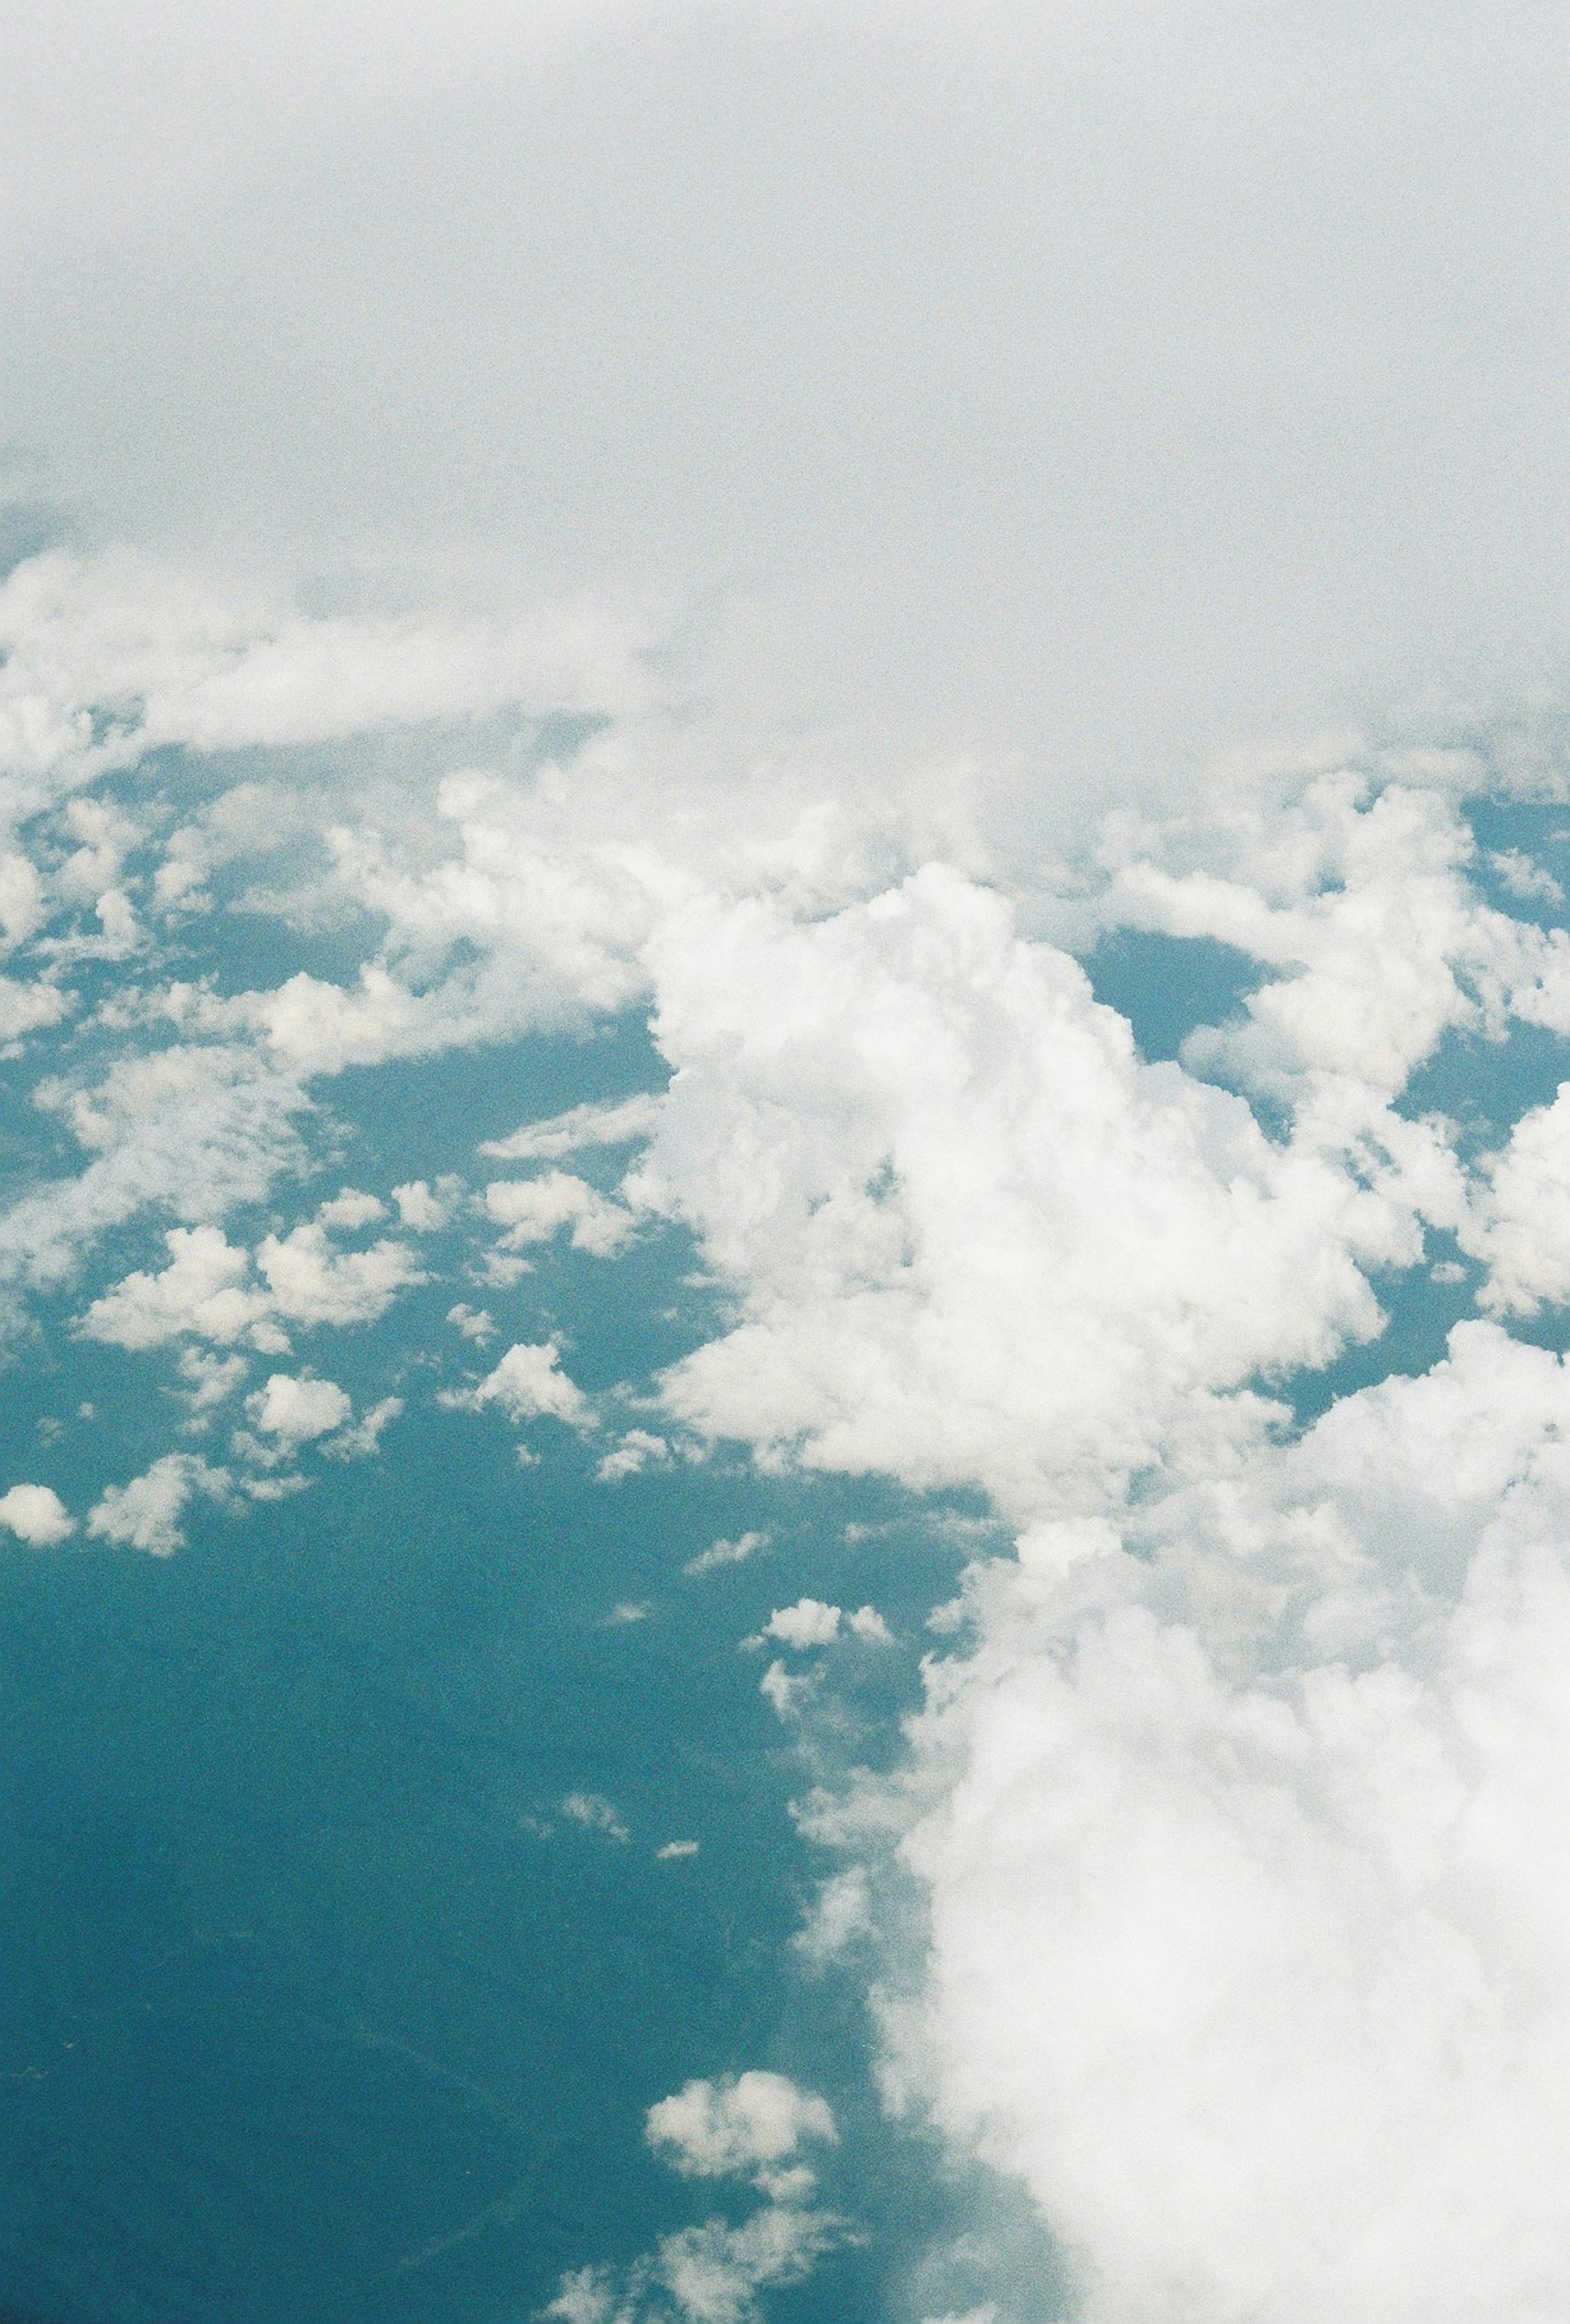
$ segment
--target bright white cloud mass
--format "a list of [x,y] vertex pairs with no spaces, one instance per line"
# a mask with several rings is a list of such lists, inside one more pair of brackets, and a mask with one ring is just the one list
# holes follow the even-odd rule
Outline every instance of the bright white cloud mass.
[[[405,1443],[442,1498],[468,1659],[410,1702],[434,1722],[509,1655],[569,1738],[597,1717],[486,1620],[466,1545],[493,1448],[568,1504],[686,1492],[681,1538],[594,1623],[672,1702],[722,1664],[782,1746],[799,1771],[797,1889],[819,1900],[779,1949],[843,2043],[839,2081],[730,2027],[618,2112],[659,2188],[534,2287],[564,2324],[742,2324],[861,2254],[891,2318],[1056,2324],[1562,2324],[1570,2292],[1570,770],[1563,710],[1562,60],[1546,9],[1195,7],[488,5],[209,12],[69,5],[23,22],[16,50],[6,572],[0,583],[0,1069],[6,1076],[0,1356],[31,1397],[0,1473],[3,1550],[33,1578],[227,1556],[274,1504],[333,1588],[313,1515]],[[507,1792],[501,1849],[575,1847],[595,1880],[708,1877],[726,1746],[705,1739],[714,1794],[659,1803],[556,1765]],[[922,2257],[888,2263],[836,2176],[881,2108],[970,2206]],[[828,1580],[790,1491],[829,1480],[956,1562],[910,1623],[871,1582]],[[522,2102],[426,2037],[356,2024],[353,2039],[501,2121]],[[523,2213],[530,2182],[393,2256],[388,2283]],[[678,1600],[715,1654],[664,1646]],[[1019,2261],[1020,2206],[1057,2272]]]

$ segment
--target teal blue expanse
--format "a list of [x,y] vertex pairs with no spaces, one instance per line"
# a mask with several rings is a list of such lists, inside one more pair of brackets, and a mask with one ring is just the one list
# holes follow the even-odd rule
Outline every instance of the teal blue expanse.
[[[852,1987],[799,1967],[789,1943],[824,1869],[786,1812],[803,1771],[738,1642],[800,1593],[881,1607],[897,1648],[835,1656],[845,1757],[886,1761],[916,1692],[925,1615],[949,1594],[966,1552],[927,1508],[881,1485],[761,1478],[739,1459],[595,1483],[592,1455],[563,1428],[538,1428],[539,1466],[519,1468],[516,1432],[499,1417],[440,1410],[429,1391],[466,1354],[443,1315],[458,1294],[457,1237],[436,1236],[427,1252],[436,1280],[404,1295],[385,1320],[314,1351],[359,1403],[396,1388],[408,1401],[376,1461],[327,1467],[308,1493],[235,1517],[195,1501],[183,1550],[162,1560],[84,1540],[0,1555],[5,1735],[5,2300],[66,2324],[496,2324],[536,2310],[565,2267],[631,2257],[671,2227],[751,2203],[673,2181],[642,2140],[646,2107],[694,2075],[771,2064],[827,2093],[845,2132],[825,2190],[862,2234],[771,2309],[802,2324],[896,2313],[902,2280],[963,2217],[966,2192],[919,2142],[882,2124],[869,2088],[866,2030]],[[660,1084],[660,1063],[635,1021],[605,1037],[549,1038],[339,1076],[316,1124],[324,1193],[471,1165],[476,1141],[581,1101]],[[71,1337],[68,1322],[106,1281],[163,1259],[161,1218],[143,1218],[101,1244],[90,1274],[8,1351],[0,1462],[52,1483],[77,1508],[179,1440],[157,1361]],[[505,1342],[562,1329],[585,1389],[645,1379],[703,1336],[715,1314],[685,1237],[668,1233],[610,1263],[549,1250],[513,1289],[484,1293]],[[14,1187],[69,1167],[68,1142],[17,1094],[7,1111]],[[563,1821],[556,1805],[570,1791],[613,1800],[631,1836],[624,1844]],[[689,1580],[681,1568],[705,1545],[753,1529],[770,1540],[753,1558]],[[659,1861],[658,1845],[694,1839],[696,1857]],[[230,1231],[263,1232],[274,1215],[261,1205]]]

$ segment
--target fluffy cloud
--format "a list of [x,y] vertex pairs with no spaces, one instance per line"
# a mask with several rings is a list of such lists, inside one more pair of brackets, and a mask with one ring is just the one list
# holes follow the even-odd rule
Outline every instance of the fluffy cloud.
[[256,1251],[256,1268],[266,1282],[273,1309],[287,1320],[307,1326],[357,1324],[377,1320],[402,1288],[425,1279],[408,1246],[383,1238],[365,1251],[334,1252],[328,1241],[326,1227],[319,1222],[304,1223],[284,1237],[266,1236]]
[[651,2145],[686,2177],[749,2177],[769,2200],[738,2227],[717,2218],[662,2238],[656,2251],[622,2273],[590,2267],[567,2275],[545,2314],[565,2324],[754,2324],[760,2291],[800,2281],[818,2257],[844,2236],[844,2222],[810,2204],[815,2177],[797,2158],[805,2144],[838,2139],[833,2115],[825,2099],[776,2073],[756,2070],[716,2081],[696,2080],[650,2109],[645,2127]]
[[[82,1320],[84,1335],[137,1351],[162,1345],[187,1333],[223,1344],[254,1335],[267,1315],[267,1302],[245,1285],[251,1270],[248,1252],[231,1246],[218,1226],[171,1230],[164,1236],[171,1263],[156,1276],[137,1270],[91,1303]],[[276,1349],[287,1343],[277,1333],[270,1342]]]
[[1506,1148],[1483,1163],[1483,1179],[1460,1236],[1463,1249],[1487,1264],[1488,1273],[1479,1301],[1490,1313],[1533,1315],[1545,1305],[1560,1305],[1570,1296],[1570,1084],[1565,1084],[1551,1104],[1530,1110],[1515,1123]]
[[846,1616],[839,1607],[806,1596],[789,1608],[774,1609],[755,1643],[772,1638],[799,1650],[834,1644],[844,1634],[869,1643],[884,1644],[891,1640],[886,1624],[874,1608],[866,1605]]
[[171,1453],[154,1461],[147,1471],[123,1486],[109,1486],[88,1516],[88,1532],[94,1536],[165,1556],[185,1545],[186,1536],[180,1521],[187,1506],[197,1494],[221,1500],[229,1490],[229,1473],[191,1454]]
[[841,2238],[838,2222],[821,2213],[771,2203],[738,2227],[716,2218],[662,2238],[655,2254],[619,2274],[608,2269],[586,2268],[564,2277],[557,2296],[542,2313],[562,2324],[754,2324],[761,2313],[757,2294],[767,2288],[800,2282],[821,2255]]
[[517,1424],[539,1416],[554,1417],[579,1429],[593,1425],[593,1416],[580,1390],[560,1367],[559,1344],[554,1340],[541,1344],[513,1343],[496,1365],[473,1389],[450,1399],[481,1409],[494,1406]]
[[[1466,875],[1479,851],[1444,784],[1423,788],[1345,770],[1326,773],[1284,798],[1242,789],[1201,833],[1180,823],[1160,829],[1115,817],[1104,853],[1116,874],[1104,908],[1109,917],[1178,936],[1214,937],[1253,957],[1267,973],[1233,1022],[1191,1035],[1184,1055],[1193,1065],[1271,1090],[1314,1071],[1352,1075],[1393,1096],[1450,1028],[1499,1033],[1509,1017],[1570,1031],[1570,935],[1526,924],[1483,904]],[[1173,871],[1162,860],[1191,855],[1198,840],[1205,868]]]
[[633,1216],[576,1176],[552,1170],[532,1178],[494,1182],[485,1189],[485,1210],[494,1222],[506,1230],[501,1240],[503,1249],[513,1250],[550,1239],[565,1227],[569,1227],[572,1245],[596,1257],[612,1257],[623,1248],[635,1227]]
[[220,1227],[170,1230],[164,1237],[171,1264],[155,1276],[137,1270],[91,1303],[81,1322],[84,1335],[134,1349],[150,1349],[188,1333],[226,1345],[243,1340],[264,1351],[281,1352],[290,1344],[282,1325],[341,1327],[376,1321],[403,1288],[426,1280],[408,1245],[384,1237],[363,1251],[337,1251],[329,1240],[328,1228],[355,1230],[383,1215],[379,1201],[350,1190],[321,1205],[316,1217],[282,1237],[270,1232],[254,1255],[229,1244]]
[[18,1483],[0,1496],[0,1524],[31,1546],[50,1546],[71,1536],[77,1525],[52,1488],[31,1483]]
[[78,1176],[33,1188],[0,1215],[0,1279],[48,1287],[68,1278],[84,1254],[103,1234],[149,1210],[161,1210],[190,1225],[218,1221],[232,1205],[263,1199],[282,1174],[300,1167],[304,1158],[296,1122],[309,1102],[296,1081],[277,1073],[243,1046],[184,1043],[152,1054],[120,1057],[97,1084],[73,1087],[46,1084],[35,1092],[35,1102],[61,1116],[92,1159]]
[[1140,1517],[1137,1557],[1110,1552],[1063,1580],[1008,1563],[976,1571],[974,1651],[934,1667],[913,1769],[916,1815],[901,1853],[926,1891],[932,1932],[923,1980],[887,2020],[894,2077],[923,2093],[949,2133],[1030,2188],[1081,2273],[1096,2324],[1166,2324],[1191,2315],[1294,2324],[1422,2324],[1436,2314],[1547,2318],[1570,2301],[1570,2141],[1561,2094],[1570,2061],[1570,1379],[1558,1359],[1471,1323],[1430,1376],[1388,1381],[1337,1406],[1298,1443],[1265,1452],[1230,1478],[1181,1485]]
[[1094,1001],[1083,972],[1062,952],[1017,936],[1003,900],[936,866],[881,898],[812,925],[793,924],[761,902],[677,921],[656,945],[660,1041],[679,1072],[634,1197],[690,1221],[711,1262],[735,1288],[742,1320],[666,1376],[667,1405],[684,1424],[828,1468],[885,1471],[917,1487],[980,1482],[1019,1524],[1091,1520],[1120,1499],[1128,1476],[1184,1444],[1193,1457],[1255,1431],[1264,1415],[1249,1382],[1330,1356],[1382,1323],[1364,1270],[1419,1259],[1423,1213],[1453,1222],[1460,1211],[1460,1176],[1436,1129],[1397,1118],[1361,1083],[1326,1078],[1313,1088],[1287,1144],[1267,1140],[1243,1102],[1170,1066],[1141,1063],[1124,1021]]
[[772,2171],[793,2161],[803,2145],[813,2141],[834,2144],[837,2135],[831,2109],[821,2097],[773,2072],[753,2070],[718,2081],[695,2080],[650,2110],[646,2128],[650,2144],[684,2175],[709,2177],[746,2175]]
[[349,1418],[352,1407],[349,1396],[333,1381],[274,1373],[246,1402],[254,1425],[287,1453],[337,1429]]

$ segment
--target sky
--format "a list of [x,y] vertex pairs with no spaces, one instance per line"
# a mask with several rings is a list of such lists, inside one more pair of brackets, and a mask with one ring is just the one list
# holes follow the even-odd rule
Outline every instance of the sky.
[[1569,2305],[1569,1766],[1570,788],[1565,706],[1564,33],[1543,5],[91,5],[6,9],[0,659],[0,1546],[9,1861],[0,2302],[65,2324],[1547,2324]]

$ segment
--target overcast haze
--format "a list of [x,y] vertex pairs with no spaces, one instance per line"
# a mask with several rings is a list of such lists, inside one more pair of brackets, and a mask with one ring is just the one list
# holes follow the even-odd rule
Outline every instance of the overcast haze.
[[720,691],[787,723],[828,717],[1122,784],[1242,736],[1552,678],[1563,595],[1564,28],[1550,6],[613,6],[403,9],[217,11],[129,5],[12,11],[6,145],[21,192],[7,240],[9,437],[95,537],[120,535],[309,577],[476,558],[512,586],[656,590]]

